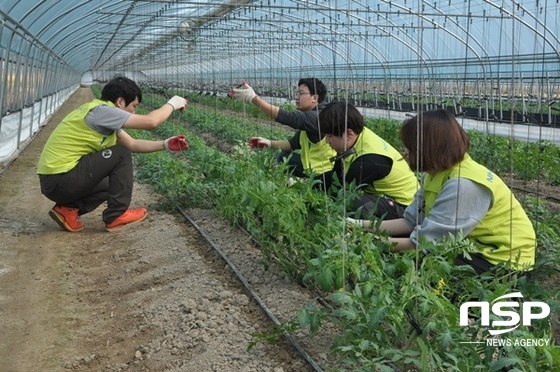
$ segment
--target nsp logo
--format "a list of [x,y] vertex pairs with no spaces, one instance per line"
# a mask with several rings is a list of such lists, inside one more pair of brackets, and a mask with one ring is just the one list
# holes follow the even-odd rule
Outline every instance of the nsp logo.
[[[531,325],[532,319],[545,319],[550,313],[550,309],[549,305],[543,302],[538,302],[528,301],[522,302],[521,311],[522,319],[516,309],[520,307],[519,301],[507,301],[507,299],[516,298],[524,298],[520,292],[516,292],[498,297],[491,304],[491,310],[493,314],[499,317],[510,318],[507,320],[494,320],[489,331],[490,335],[497,335],[512,331],[521,324],[525,326]],[[460,307],[460,326],[467,326],[469,323],[469,315],[468,313],[470,308],[480,308],[481,326],[490,326],[490,302],[482,302],[469,302],[463,303]],[[496,327],[511,327],[506,329],[492,329]],[[535,313],[532,309],[541,309]]]

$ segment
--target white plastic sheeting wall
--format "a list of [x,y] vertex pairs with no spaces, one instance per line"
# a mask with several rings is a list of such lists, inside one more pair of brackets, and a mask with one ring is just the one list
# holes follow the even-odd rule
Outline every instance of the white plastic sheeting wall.
[[0,171],[7,164],[18,156],[20,152],[25,146],[46,123],[75,90],[78,87],[69,87],[36,102],[30,107],[26,107],[16,112],[8,114],[2,117],[0,131]]

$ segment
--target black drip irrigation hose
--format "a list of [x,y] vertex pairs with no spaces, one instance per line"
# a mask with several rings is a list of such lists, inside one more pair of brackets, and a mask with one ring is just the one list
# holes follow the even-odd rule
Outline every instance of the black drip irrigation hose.
[[[332,306],[322,297],[317,292],[317,291],[304,284],[303,282],[302,286],[310,291],[316,293],[316,298],[314,299],[318,302],[325,308],[332,310]],[[261,243],[256,239],[242,226],[238,223],[236,223],[236,226],[250,238],[252,242],[260,247],[261,247]],[[269,234],[265,231],[266,234],[270,236],[270,234]]]
[[537,192],[521,187],[515,186],[511,186],[512,189],[527,193],[536,195],[541,197],[547,200],[550,200],[557,203],[560,203],[560,198],[553,196],[545,194],[541,194]]
[[[230,267],[242,283],[253,298],[265,313],[273,322],[273,323],[281,328],[281,324],[275,316],[267,307],[241,273],[226,255],[214,244],[210,238],[194,221],[180,206],[176,206],[185,219],[189,221],[192,225],[207,241],[211,246],[222,258]],[[284,331],[283,335],[312,367],[313,367],[315,371],[321,372],[323,371],[319,365],[310,357],[290,334]]]

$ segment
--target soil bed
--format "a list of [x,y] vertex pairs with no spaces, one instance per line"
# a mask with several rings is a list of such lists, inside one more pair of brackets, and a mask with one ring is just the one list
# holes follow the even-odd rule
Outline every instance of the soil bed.
[[[226,264],[197,230],[178,213],[166,213],[156,210],[157,198],[146,185],[135,184],[132,207],[148,206],[149,216],[143,223],[110,233],[105,230],[101,218],[102,208],[81,217],[87,228],[79,233],[64,232],[46,214],[53,204],[40,193],[36,165],[42,146],[60,119],[78,105],[92,98],[90,88],[79,88],[12,164],[0,175],[0,335],[0,364],[5,371],[51,371],[75,369],[97,371],[311,371],[311,367],[284,338],[275,345],[260,343],[249,351],[248,347],[253,334],[270,332],[272,324]],[[261,298],[280,321],[288,321],[315,296],[295,283],[273,266],[264,271],[259,251],[250,238],[207,210],[185,210],[190,216],[231,259]],[[329,337],[312,338],[303,333],[293,336],[320,366],[328,364]]]

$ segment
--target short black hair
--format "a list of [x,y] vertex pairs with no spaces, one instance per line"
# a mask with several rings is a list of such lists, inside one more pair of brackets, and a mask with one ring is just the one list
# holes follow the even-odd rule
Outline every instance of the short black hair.
[[105,85],[102,91],[101,100],[109,101],[116,104],[116,100],[120,97],[124,98],[126,105],[128,105],[132,102],[138,97],[138,102],[142,102],[142,94],[140,89],[136,83],[132,80],[123,76],[116,76]]
[[355,106],[343,100],[335,100],[326,105],[319,113],[319,125],[321,133],[333,135],[337,137],[341,137],[345,133],[347,129],[352,129],[356,134],[360,134],[363,130],[365,125],[364,119],[362,115]]
[[313,77],[309,78],[304,78],[300,79],[298,83],[298,87],[302,85],[306,85],[309,88],[311,95],[318,95],[318,101],[319,103],[323,102],[326,97],[327,93],[327,89],[323,82],[316,78]]

